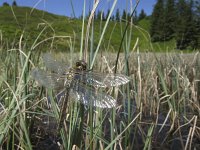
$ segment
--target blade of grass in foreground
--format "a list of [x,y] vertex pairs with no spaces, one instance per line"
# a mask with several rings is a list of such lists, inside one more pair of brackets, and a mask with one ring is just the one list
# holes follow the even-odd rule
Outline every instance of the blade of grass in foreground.
[[[121,48],[122,48],[125,36],[126,35],[129,24],[129,21],[128,21],[124,30],[121,41],[119,47],[118,51],[115,65],[115,69],[114,73],[116,73],[117,69],[118,62],[120,53],[121,52]],[[130,22],[133,16],[140,1],[141,0],[137,0],[136,4],[131,14],[130,20]]]
[[97,54],[100,48],[100,46],[104,36],[106,30],[109,22],[110,20],[110,18],[113,12],[117,2],[117,0],[114,0],[114,1],[110,10],[110,12],[107,19],[105,24],[101,35],[96,49],[94,55],[93,59],[90,66],[90,69],[92,69],[95,61],[96,59]]
[[141,114],[141,112],[139,113],[134,117],[136,118],[133,118],[133,119],[121,133],[113,140],[111,142],[105,149],[106,150],[110,149],[117,141],[118,139],[119,141],[119,139],[122,135],[134,122]]
[[[25,57],[22,68],[22,70],[17,70],[21,73],[20,74],[19,80],[16,85],[15,79],[14,82],[16,89],[14,87],[14,91],[8,82],[4,80],[5,85],[7,86],[11,93],[10,97],[11,99],[10,103],[9,104],[7,114],[4,118],[1,125],[1,129],[2,129],[4,134],[1,134],[0,137],[0,141],[1,145],[5,136],[8,132],[14,123],[16,119],[19,119],[20,130],[19,131],[16,127],[16,131],[13,127],[13,133],[18,130],[18,132],[20,135],[19,140],[18,138],[20,144],[21,144],[25,147],[32,149],[32,148],[29,135],[28,133],[26,121],[26,115],[24,110],[26,109],[26,101],[29,97],[29,96],[26,90],[25,85],[27,84],[27,80],[22,80],[25,78],[26,74],[25,72],[28,65],[30,54],[30,52],[27,57]],[[9,53],[10,55],[6,57],[12,57],[12,52]],[[17,78],[16,74],[14,74],[14,78]],[[15,141],[14,138],[16,137],[12,137],[13,141]],[[20,142],[20,139],[24,139],[22,140]],[[12,63],[12,61],[9,62]],[[7,122],[6,123],[6,124],[3,123]]]

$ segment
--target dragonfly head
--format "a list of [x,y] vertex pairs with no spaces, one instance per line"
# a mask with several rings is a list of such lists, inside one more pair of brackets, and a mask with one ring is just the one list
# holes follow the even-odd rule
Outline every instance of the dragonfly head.
[[78,60],[80,61],[76,62],[76,69],[80,71],[86,70],[87,68],[87,63],[83,60]]

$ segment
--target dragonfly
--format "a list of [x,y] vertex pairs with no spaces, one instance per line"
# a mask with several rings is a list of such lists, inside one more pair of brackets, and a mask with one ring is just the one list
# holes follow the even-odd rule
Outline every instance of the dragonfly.
[[107,73],[109,74],[95,72],[87,69],[87,64],[84,60],[80,60],[76,62],[75,66],[69,67],[64,63],[57,60],[49,53],[45,53],[42,57],[45,67],[51,72],[48,72],[38,68],[32,69],[31,75],[39,84],[47,88],[58,90],[63,89],[65,90],[69,98],[72,98],[80,102],[85,105],[97,107],[102,108],[111,108],[116,107],[117,103],[115,98],[106,93],[105,89],[112,87],[116,87],[125,84],[127,84],[130,80],[128,76],[121,74],[113,74]]

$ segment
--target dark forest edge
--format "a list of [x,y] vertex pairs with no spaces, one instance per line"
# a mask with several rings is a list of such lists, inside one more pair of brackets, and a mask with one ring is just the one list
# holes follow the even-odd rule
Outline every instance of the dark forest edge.
[[151,19],[150,32],[151,38],[153,42],[163,41],[167,41],[173,39],[177,40],[176,41],[176,48],[181,50],[188,49],[200,49],[200,1],[198,0],[157,0],[157,2],[155,6],[154,7]]

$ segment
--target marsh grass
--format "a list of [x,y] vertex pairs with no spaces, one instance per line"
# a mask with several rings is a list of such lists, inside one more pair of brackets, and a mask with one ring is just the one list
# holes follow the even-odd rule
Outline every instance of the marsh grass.
[[[113,46],[109,41],[107,46],[102,44],[104,35],[109,24],[109,19],[105,22],[100,22],[101,33],[98,46],[94,46],[94,41],[96,38],[93,32],[94,24],[92,12],[88,22],[83,17],[82,24],[82,28],[80,53],[75,53],[74,47],[75,43],[76,33],[72,36],[60,36],[54,35],[50,37],[40,40],[46,29],[51,28],[53,33],[54,30],[47,22],[45,27],[35,39],[32,45],[29,48],[23,40],[23,33],[18,41],[17,38],[11,45],[7,46],[6,43],[1,43],[0,48],[0,141],[0,149],[73,149],[77,148],[82,149],[149,149],[153,148],[180,149],[199,149],[200,125],[199,119],[200,115],[200,53],[191,53],[187,54],[174,52],[167,53],[141,53],[139,45],[140,40],[137,39],[134,48],[130,47],[131,36],[128,31],[124,35],[124,41],[122,41],[122,50],[119,54],[117,72],[129,75],[130,79],[130,83],[121,87],[113,89],[109,89],[108,93],[117,99],[118,105],[116,108],[106,109],[87,107],[69,98],[66,111],[61,111],[62,101],[58,101],[56,95],[58,91],[53,91],[40,86],[31,78],[30,71],[36,66],[40,68],[45,68],[40,58],[43,49],[47,49],[45,41],[50,40],[53,48],[55,38],[65,40],[70,49],[70,53],[57,53],[50,48],[55,57],[71,65],[79,59],[82,58],[88,61],[89,67],[98,72],[111,73],[115,72],[116,62],[116,54],[109,52],[109,48]],[[58,130],[59,119],[63,112],[66,115],[60,129]],[[98,0],[92,9],[94,13]],[[132,30],[131,24],[127,31]],[[113,6],[114,9],[116,1],[114,1]],[[104,48],[108,48],[103,51],[100,51]]]
[[[70,101],[68,105],[66,119],[60,134],[59,139],[56,139],[57,135],[57,121],[59,117],[59,105],[56,101],[55,96],[52,92],[36,85],[30,78],[29,73],[24,79],[25,71],[25,65],[20,66],[21,62],[14,59],[20,60],[19,50],[12,51],[4,51],[4,55],[3,66],[1,70],[1,142],[4,148],[11,148],[22,147],[29,149],[42,145],[47,147],[46,143],[51,142],[56,145],[55,141],[59,142],[65,148],[70,149],[75,146],[85,148],[89,148],[92,142],[92,148],[113,149],[121,147],[122,149],[131,148],[165,147],[169,148],[176,145],[178,140],[179,148],[198,147],[199,131],[199,117],[200,113],[199,104],[199,53],[188,54],[166,53],[161,54],[145,53],[132,53],[129,59],[129,70],[131,81],[129,86],[130,97],[118,95],[118,100],[119,106],[110,110],[93,109],[92,113],[93,129],[93,136],[91,137],[90,109],[82,106],[78,103]],[[104,53],[97,57],[97,62],[102,62],[95,64],[95,69],[104,72],[109,72],[113,70],[115,54]],[[123,62],[124,58],[120,57],[119,73],[124,67]],[[38,60],[39,55],[29,57],[29,60]],[[26,56],[22,56],[23,63],[27,66]],[[36,65],[42,66],[43,64],[31,61]],[[46,97],[50,97],[50,102]]]

